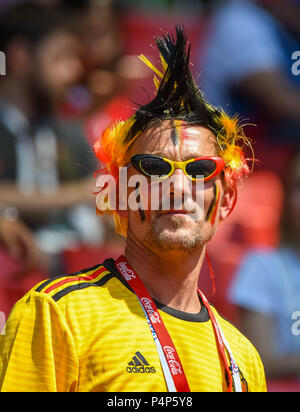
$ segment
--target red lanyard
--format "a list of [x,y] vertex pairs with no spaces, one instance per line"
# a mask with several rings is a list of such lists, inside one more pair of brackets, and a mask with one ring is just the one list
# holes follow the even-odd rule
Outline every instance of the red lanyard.
[[[158,338],[166,360],[177,392],[190,392],[190,388],[177,352],[172,340],[164,324],[156,306],[140,278],[134,270],[129,264],[124,256],[122,255],[115,261],[115,265],[119,272],[136,294],[142,306],[150,327],[154,340]],[[225,352],[225,346],[222,333],[216,319],[206,298],[202,292],[198,289],[199,294],[205,307],[207,308],[212,324],[218,346],[226,371],[229,382],[228,391],[232,392],[232,378]]]
[[213,327],[213,328],[218,346],[219,351],[221,355],[223,363],[224,364],[228,379],[229,380],[228,385],[228,392],[232,392],[232,377],[226,355],[225,350],[225,346],[222,335],[219,325],[211,308],[204,294],[200,290],[198,287],[198,292],[201,298],[204,305],[208,311]]

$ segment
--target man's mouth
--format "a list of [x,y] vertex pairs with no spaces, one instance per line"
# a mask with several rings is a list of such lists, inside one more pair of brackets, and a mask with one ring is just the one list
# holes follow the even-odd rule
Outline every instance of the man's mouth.
[[193,211],[188,211],[184,209],[180,210],[177,210],[173,209],[171,210],[163,211],[159,213],[159,217],[166,216],[172,216],[181,215],[179,216],[185,215],[189,215],[193,213]]

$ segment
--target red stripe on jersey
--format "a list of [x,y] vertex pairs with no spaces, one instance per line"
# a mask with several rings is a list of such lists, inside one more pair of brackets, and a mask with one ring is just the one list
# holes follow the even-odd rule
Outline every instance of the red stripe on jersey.
[[69,278],[65,279],[62,280],[48,287],[44,292],[44,293],[48,293],[60,286],[77,280],[78,281],[82,280],[85,281],[89,281],[93,280],[99,276],[99,275],[107,270],[104,266],[96,271],[91,275],[85,276],[84,275],[73,277],[75,276],[70,276]]

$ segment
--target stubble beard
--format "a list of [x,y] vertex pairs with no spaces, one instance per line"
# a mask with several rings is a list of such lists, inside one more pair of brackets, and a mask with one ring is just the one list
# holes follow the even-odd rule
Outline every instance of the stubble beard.
[[203,247],[207,240],[203,234],[203,221],[199,221],[195,224],[193,229],[189,231],[184,230],[185,218],[180,216],[174,216],[170,219],[168,229],[161,229],[157,220],[155,220],[151,226],[149,231],[146,236],[145,242],[151,249],[155,249],[161,252],[176,251],[186,252],[191,253]]

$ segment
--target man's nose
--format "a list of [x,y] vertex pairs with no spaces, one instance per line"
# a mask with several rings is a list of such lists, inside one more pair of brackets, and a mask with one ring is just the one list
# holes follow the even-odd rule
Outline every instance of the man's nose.
[[183,170],[179,169],[175,169],[171,176],[170,177],[170,192],[171,196],[178,196],[189,195],[191,192],[191,184],[192,182],[188,177]]

